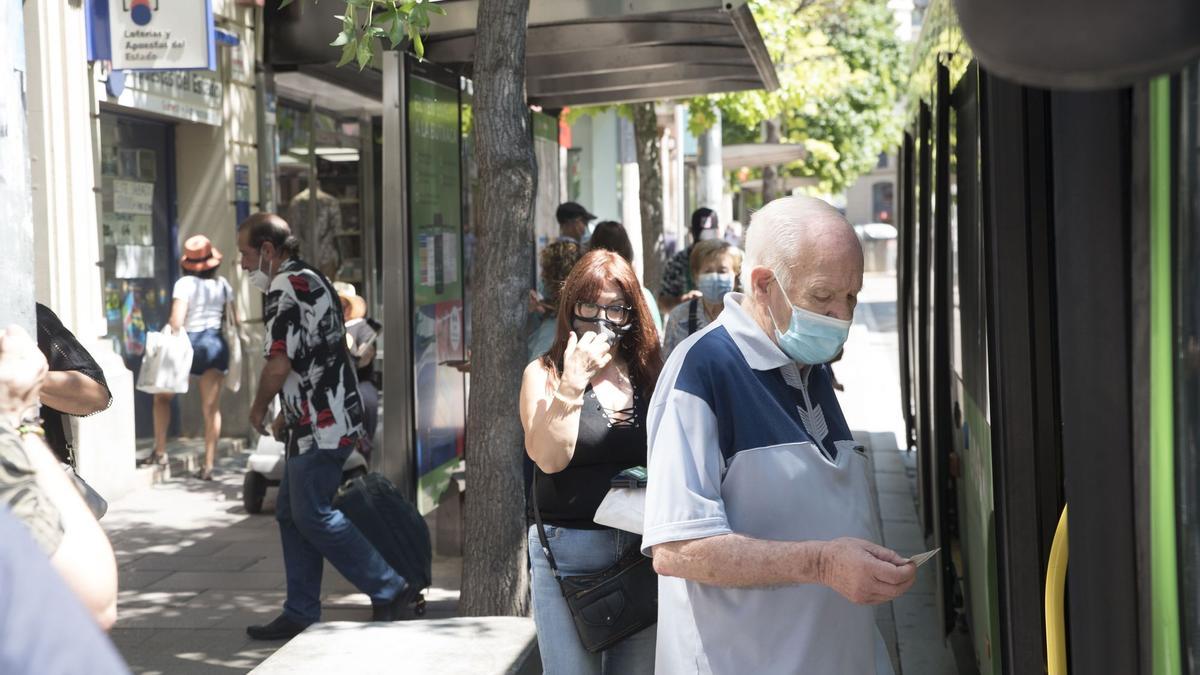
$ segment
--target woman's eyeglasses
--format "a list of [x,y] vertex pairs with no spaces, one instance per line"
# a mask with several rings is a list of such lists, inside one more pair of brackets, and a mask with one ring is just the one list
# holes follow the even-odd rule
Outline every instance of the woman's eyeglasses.
[[575,313],[578,318],[586,320],[595,320],[601,317],[610,322],[617,325],[624,325],[632,318],[632,307],[621,305],[604,305],[588,302],[577,302],[575,306]]

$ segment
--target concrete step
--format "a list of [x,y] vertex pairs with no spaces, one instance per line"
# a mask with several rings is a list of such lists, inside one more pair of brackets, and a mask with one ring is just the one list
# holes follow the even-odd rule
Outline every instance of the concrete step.
[[315,624],[290,641],[252,671],[252,675],[293,675],[309,673],[354,673],[358,675],[391,675],[398,672],[447,675],[535,675],[542,672],[534,624],[531,618],[509,617],[460,617],[447,619],[406,621],[387,623],[333,622]]

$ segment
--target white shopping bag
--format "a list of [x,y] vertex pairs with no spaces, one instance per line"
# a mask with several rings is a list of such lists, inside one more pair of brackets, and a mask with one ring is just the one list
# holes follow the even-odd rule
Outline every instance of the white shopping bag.
[[137,383],[137,389],[150,394],[163,393],[183,394],[188,391],[189,378],[193,355],[193,350],[187,335],[182,333],[174,334],[168,328],[161,332],[147,332],[145,354]]
[[597,509],[593,519],[597,524],[637,534],[643,534],[646,488],[611,488]]

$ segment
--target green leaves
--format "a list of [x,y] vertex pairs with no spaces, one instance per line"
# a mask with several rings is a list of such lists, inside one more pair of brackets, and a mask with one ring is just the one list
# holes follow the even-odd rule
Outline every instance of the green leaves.
[[[342,28],[329,46],[342,48],[338,67],[355,62],[361,71],[375,59],[375,55],[383,51],[385,39],[389,49],[397,49],[406,38],[411,45],[414,54],[420,58],[424,55],[424,38],[431,24],[430,14],[446,15],[446,10],[430,0],[345,0],[345,13],[332,17],[340,22]],[[296,0],[279,0],[278,8],[284,8]]]
[[804,144],[809,154],[802,160],[784,168],[787,174],[815,178],[822,190],[840,191],[873,167],[879,154],[893,147],[899,134],[902,115],[896,113],[905,69],[902,48],[896,34],[894,17],[885,0],[810,0],[783,2],[776,0],[751,0],[751,7],[782,84],[777,92],[751,91],[711,96],[691,100],[689,126],[692,133],[703,133],[715,120],[715,112],[720,110],[724,135],[735,138],[758,137],[761,124],[768,119],[780,120],[782,141]]

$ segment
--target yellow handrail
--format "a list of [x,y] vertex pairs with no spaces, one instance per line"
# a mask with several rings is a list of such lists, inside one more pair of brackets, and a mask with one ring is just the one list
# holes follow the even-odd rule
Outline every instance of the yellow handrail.
[[1045,593],[1045,618],[1048,667],[1048,675],[1068,675],[1064,600],[1068,555],[1068,529],[1067,506],[1064,505],[1053,540],[1048,566]]

